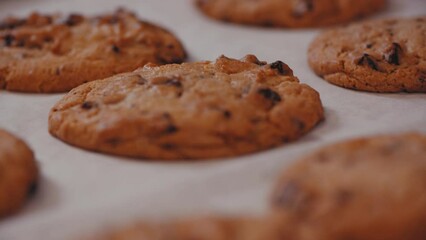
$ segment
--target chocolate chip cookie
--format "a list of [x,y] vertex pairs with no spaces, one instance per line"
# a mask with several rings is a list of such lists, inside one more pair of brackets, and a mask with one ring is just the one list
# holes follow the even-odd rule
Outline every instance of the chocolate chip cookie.
[[52,108],[49,117],[49,130],[52,135],[70,144],[87,149],[125,156],[148,159],[200,159],[235,156],[271,148],[296,139],[308,132],[323,118],[323,109],[318,93],[306,84],[301,84],[286,64],[280,61],[269,64],[258,60],[254,55],[248,55],[242,61],[221,56],[214,62],[202,62],[154,66],[149,64],[138,70],[82,85],[72,90]]
[[35,162],[33,153],[27,145],[21,140],[6,131],[0,129],[0,218],[13,213],[20,209],[29,196],[33,194],[36,186],[38,173],[36,162]]
[[412,133],[408,134],[382,136],[358,139],[332,145],[324,148],[297,162],[283,173],[273,196],[274,211],[278,212],[296,224],[308,240],[348,239],[359,240],[369,239],[374,240],[384,239],[391,240],[413,240],[426,239],[426,135]]
[[290,234],[278,228],[277,221],[272,218],[266,218],[260,217],[256,218],[252,217],[198,217],[164,223],[149,223],[143,222],[122,228],[112,230],[107,230],[105,233],[98,236],[83,238],[93,240],[123,240],[138,239],[161,240],[187,240],[191,239],[204,240],[279,240],[286,239],[297,240]]
[[181,62],[185,57],[185,52],[182,45],[175,36],[166,30],[150,23],[139,20],[133,13],[121,9],[112,14],[107,14],[96,17],[88,17],[72,13],[65,18],[58,15],[45,15],[34,13],[25,19],[9,18],[0,22],[0,87],[11,91],[34,92],[43,92],[47,93],[67,91],[83,83],[111,76],[118,73],[132,71],[149,62],[160,64]]
[[369,21],[324,31],[311,43],[308,54],[310,66],[317,74],[329,82],[339,86],[351,89],[374,92],[426,92],[426,16],[407,19],[379,20]]
[[386,4],[386,0],[362,0],[355,2],[348,0],[256,0],[246,1],[248,0],[194,0],[200,10],[210,17],[227,22],[231,22],[254,25],[270,26],[295,28],[310,27],[316,27],[344,23],[381,10]]

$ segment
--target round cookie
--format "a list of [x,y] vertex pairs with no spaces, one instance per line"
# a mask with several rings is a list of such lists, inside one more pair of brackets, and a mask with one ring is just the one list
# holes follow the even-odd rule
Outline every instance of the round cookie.
[[258,0],[254,1],[240,0],[194,0],[199,9],[207,15],[213,18],[224,21],[244,24],[292,28],[315,27],[344,23],[381,10],[386,4],[386,0],[358,0],[355,5],[352,0]]
[[411,240],[426,239],[426,135],[409,134],[382,136],[352,140],[326,147],[299,161],[285,171],[278,184],[273,196],[273,210],[289,221],[298,226],[304,240],[327,240],[331,239],[372,240]]
[[165,223],[139,223],[110,231],[98,236],[90,237],[84,239],[98,240],[125,240],[138,239],[161,240],[188,240],[190,239],[203,240],[274,240],[291,239],[296,240],[286,233],[275,227],[279,226],[273,218],[266,218],[238,217],[232,218],[228,217],[197,217]]
[[426,16],[408,19],[380,20],[368,21],[343,27],[328,30],[319,35],[310,45],[308,53],[309,64],[316,74],[333,84],[351,89],[375,92],[426,92]]
[[64,92],[86,82],[111,76],[118,73],[132,71],[150,62],[160,64],[181,62],[186,56],[183,47],[176,37],[166,30],[152,24],[140,20],[132,13],[121,9],[112,14],[89,18],[81,15],[72,14],[65,18],[55,15],[43,15],[35,13],[24,19],[10,18],[0,21],[0,87],[11,91],[34,92]]
[[269,64],[259,61],[254,55],[248,55],[241,61],[221,56],[214,62],[203,62],[165,65],[161,66],[148,65],[135,71],[88,83],[75,88],[53,107],[49,116],[49,130],[52,135],[70,144],[87,149],[125,156],[149,159],[200,159],[235,156],[270,148],[298,138],[313,128],[323,117],[323,109],[318,93],[307,85],[299,83],[289,67],[280,61]]
[[33,153],[25,143],[11,134],[5,131],[0,129],[0,218],[13,213],[20,209],[27,199],[34,191],[36,186],[38,175],[38,170]]

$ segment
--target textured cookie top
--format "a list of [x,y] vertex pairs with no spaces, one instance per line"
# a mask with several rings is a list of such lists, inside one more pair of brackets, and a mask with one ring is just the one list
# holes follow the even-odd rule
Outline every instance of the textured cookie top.
[[167,31],[159,27],[140,20],[133,14],[124,10],[118,10],[113,14],[90,18],[80,15],[72,14],[65,18],[55,15],[43,15],[35,13],[24,19],[11,18],[3,20],[0,24],[0,88],[17,91],[36,92],[57,92],[66,91],[85,82],[111,76],[117,73],[131,71],[149,62],[160,64],[181,62],[185,57],[184,49],[178,40]]
[[37,168],[32,151],[28,147],[24,142],[7,132],[0,129],[0,217],[11,214],[20,208],[27,198],[27,196],[33,192],[37,179]]
[[426,239],[426,229],[424,228],[426,220],[426,136],[417,134],[404,134],[392,136],[383,136],[353,140],[328,146],[299,161],[285,171],[274,193],[273,202],[275,210],[290,218],[290,221],[298,223],[304,233],[311,237],[306,239],[386,239],[390,240],[411,239]]
[[252,55],[248,55],[241,61],[222,56],[214,62],[201,62],[156,66],[148,65],[131,73],[122,74],[106,79],[85,84],[74,89],[53,107],[49,119],[49,127],[51,134],[71,144],[85,148],[127,156],[152,159],[197,159],[239,155],[276,146],[299,137],[315,126],[323,117],[323,109],[318,93],[308,86],[299,82],[287,65],[279,61],[269,64],[261,62]]
[[344,27],[328,30],[319,35],[311,44],[308,55],[310,65],[315,72],[331,83],[348,88],[376,92],[398,92],[402,91],[413,92],[426,92],[426,16],[409,19],[381,20],[369,21]]
[[375,12],[383,8],[386,2],[385,0],[358,0],[355,5],[352,0],[257,0],[253,1],[241,0],[195,0],[198,7],[206,14],[212,17],[220,20],[246,24],[257,25],[283,27],[315,27],[343,23]]

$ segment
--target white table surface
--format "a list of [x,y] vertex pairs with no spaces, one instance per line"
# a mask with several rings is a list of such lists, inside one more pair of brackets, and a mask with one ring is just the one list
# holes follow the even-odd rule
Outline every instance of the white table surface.
[[[24,15],[32,11],[49,12],[55,11],[94,14],[112,10],[119,6],[123,6],[136,12],[143,18],[164,26],[173,31],[184,43],[190,56],[190,61],[213,60],[221,54],[236,58],[242,57],[248,53],[256,54],[260,59],[269,61],[282,60],[291,66],[302,82],[307,83],[319,91],[326,111],[326,121],[298,142],[267,151],[237,158],[199,163],[162,163],[130,160],[81,150],[67,145],[49,135],[47,129],[47,119],[50,108],[63,94],[45,95],[23,94],[0,91],[0,127],[10,130],[25,139],[35,151],[42,173],[39,193],[16,215],[0,221],[0,240],[50,239],[54,240],[74,238],[137,219],[166,219],[196,214],[262,214],[267,208],[267,202],[271,188],[279,172],[298,157],[320,146],[343,139],[380,133],[394,133],[410,131],[420,131],[426,133],[426,94],[375,94],[347,90],[331,85],[314,75],[307,66],[307,46],[319,31],[308,30],[265,29],[224,24],[207,19],[194,8],[190,0],[124,0],[120,1],[106,0],[0,0],[0,18],[10,15]],[[426,0],[391,0],[389,9],[375,17],[410,16],[426,14]]]

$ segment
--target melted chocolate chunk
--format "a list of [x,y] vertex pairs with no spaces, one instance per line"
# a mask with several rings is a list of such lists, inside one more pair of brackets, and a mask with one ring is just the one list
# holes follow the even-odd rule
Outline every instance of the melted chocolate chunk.
[[371,56],[367,54],[363,54],[363,55],[357,62],[358,65],[366,65],[373,69],[374,70],[379,71],[379,69],[375,61]]
[[162,144],[161,147],[166,150],[171,150],[177,147],[175,145],[170,143],[165,143],[167,144]]
[[13,42],[14,42],[15,38],[13,35],[9,34],[8,34],[4,36],[4,45],[8,47],[12,46]]
[[88,101],[86,101],[81,104],[81,108],[87,110],[91,109],[96,106],[96,103]]
[[400,55],[402,54],[402,50],[401,46],[397,43],[392,43],[392,46],[388,49],[384,55],[384,59],[389,63],[395,65],[399,65],[400,63]]
[[232,117],[232,113],[230,111],[226,110],[223,111],[223,115],[226,119],[230,119]]
[[258,92],[261,95],[265,98],[272,101],[272,102],[276,103],[281,101],[281,99],[280,95],[276,92],[268,88],[262,88],[264,89],[259,89]]
[[165,132],[169,134],[174,133],[178,131],[178,128],[174,125],[170,124],[172,125],[168,125],[166,128]]
[[0,24],[0,30],[4,30],[8,29],[10,30],[14,29],[18,27],[26,24],[26,20],[22,19],[9,19],[2,22]]
[[118,54],[119,52],[120,54],[120,48],[116,45],[112,45],[112,51]]
[[422,84],[426,82],[426,72],[421,72],[419,78],[418,79]]
[[293,75],[293,71],[291,70],[289,66],[281,61],[277,61],[273,63],[269,66],[273,69],[277,69],[280,74],[285,75],[291,76]]
[[63,22],[68,26],[75,26],[79,24],[84,21],[84,17],[80,15],[76,14],[70,14],[66,20]]

